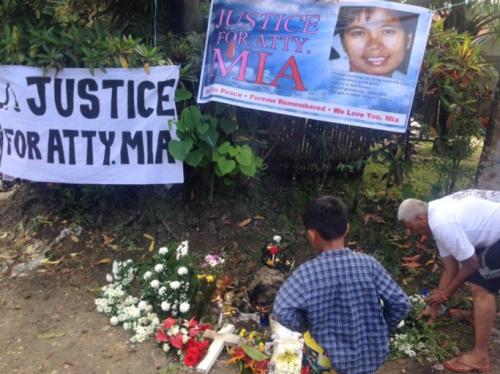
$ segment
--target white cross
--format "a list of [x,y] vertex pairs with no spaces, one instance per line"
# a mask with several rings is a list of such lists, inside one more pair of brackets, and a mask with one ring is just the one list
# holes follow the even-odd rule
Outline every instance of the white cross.
[[211,330],[206,330],[204,333],[204,338],[209,338],[213,340],[209,348],[205,357],[199,364],[196,369],[198,373],[208,374],[211,369],[217,360],[218,357],[224,348],[225,345],[235,346],[240,344],[242,341],[242,337],[231,333],[235,330],[235,326],[231,324],[227,324],[221,328],[218,332]]

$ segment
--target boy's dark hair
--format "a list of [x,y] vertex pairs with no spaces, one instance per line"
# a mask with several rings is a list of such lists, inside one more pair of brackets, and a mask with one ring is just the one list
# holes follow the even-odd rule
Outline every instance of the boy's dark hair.
[[333,240],[341,237],[347,232],[349,220],[348,217],[348,209],[342,200],[333,196],[323,196],[313,200],[307,205],[303,214],[303,221],[306,229],[315,229],[324,240]]

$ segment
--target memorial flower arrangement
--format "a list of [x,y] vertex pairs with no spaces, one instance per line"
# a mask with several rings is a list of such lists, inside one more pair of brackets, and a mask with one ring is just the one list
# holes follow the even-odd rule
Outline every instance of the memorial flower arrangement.
[[197,366],[207,352],[210,342],[203,338],[204,331],[212,327],[211,325],[199,323],[194,319],[179,319],[168,317],[163,322],[156,332],[155,339],[165,352],[174,351],[183,361],[186,366],[190,367]]
[[134,281],[137,277],[139,267],[131,260],[113,262],[111,273],[106,275],[107,285],[103,286],[101,297],[95,299],[97,311],[107,314],[112,325],[122,325],[125,330],[129,331],[134,335],[129,339],[133,342],[143,342],[155,334],[160,323],[160,318],[168,315],[173,316],[188,316],[193,314],[193,301],[197,288],[197,281],[188,252],[188,242],[184,241],[176,248],[161,247],[151,261],[142,265],[142,273],[139,280],[140,286],[139,297],[132,295],[131,290]]
[[283,341],[278,344],[275,344],[273,352],[272,362],[274,365],[274,374],[287,374],[300,373],[302,368],[302,353],[303,343],[296,339],[293,340]]
[[240,374],[254,373],[255,374],[263,374],[268,373],[268,368],[270,356],[265,353],[265,337],[255,331],[251,331],[248,335],[245,329],[242,329],[239,334],[241,336],[245,339],[245,343],[234,348],[228,350],[228,352],[231,357],[228,361],[229,364],[237,365]]
[[400,323],[396,333],[390,339],[390,348],[392,356],[397,357],[405,357],[416,358],[420,360],[424,359],[430,362],[444,359],[446,355],[441,343],[442,339],[432,325],[428,325],[425,321],[418,320],[419,313],[427,306],[425,299],[422,295],[415,294],[409,297],[412,307],[406,319]]
[[289,258],[286,248],[287,246],[283,241],[282,237],[278,235],[274,235],[270,243],[268,243],[263,247],[262,251],[261,260],[264,265],[273,268],[283,271],[291,271],[294,265],[294,261]]
[[142,274],[141,281],[141,291],[142,297],[151,303],[161,316],[165,316],[169,315],[175,317],[179,316],[186,317],[193,314],[193,301],[196,294],[198,284],[196,275],[194,271],[189,253],[188,242],[184,240],[176,249],[165,247],[160,248],[158,252],[153,258],[150,264]]
[[132,260],[128,260],[123,262],[115,261],[113,262],[111,274],[107,274],[106,279],[109,283],[102,287],[102,297],[94,300],[98,311],[106,314],[110,319],[111,325],[122,325],[125,330],[131,331],[133,335],[130,339],[131,342],[142,342],[154,334],[159,324],[159,319],[152,306],[149,302],[130,295],[130,288],[135,276],[137,269]]

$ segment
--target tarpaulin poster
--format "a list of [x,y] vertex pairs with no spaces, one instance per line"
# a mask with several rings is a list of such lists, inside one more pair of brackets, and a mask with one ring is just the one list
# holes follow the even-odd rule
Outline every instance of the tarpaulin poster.
[[245,107],[338,123],[404,133],[407,125],[432,18],[431,11],[424,8],[384,1],[356,2],[337,2],[286,0],[212,0],[198,99],[198,103],[217,101]]
[[183,182],[183,166],[168,153],[168,143],[175,134],[175,129],[169,130],[169,121],[176,119],[175,92],[179,77],[179,66],[152,67],[147,74],[144,69],[109,69],[92,73],[87,69],[64,69],[58,72],[51,70],[45,73],[41,68],[18,66],[0,66],[0,172],[10,176],[36,181],[83,184],[158,184]]

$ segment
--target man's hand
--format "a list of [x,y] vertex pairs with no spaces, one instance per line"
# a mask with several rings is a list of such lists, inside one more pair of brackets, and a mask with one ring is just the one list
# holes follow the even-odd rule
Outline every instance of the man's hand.
[[450,296],[446,290],[437,289],[432,291],[430,296],[428,297],[427,302],[430,306],[436,307],[448,300]]
[[419,315],[416,319],[427,319],[427,323],[430,324],[435,323],[433,322],[437,319],[438,313],[438,311],[437,306],[432,306],[430,305],[424,309]]

